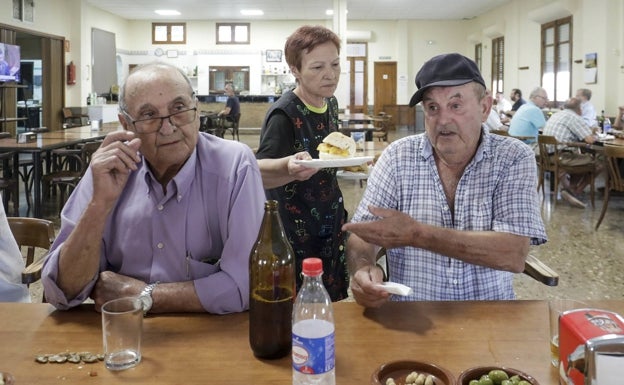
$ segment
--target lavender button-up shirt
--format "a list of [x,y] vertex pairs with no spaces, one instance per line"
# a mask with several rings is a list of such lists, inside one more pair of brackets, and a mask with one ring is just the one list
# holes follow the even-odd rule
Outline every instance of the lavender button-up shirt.
[[[131,174],[126,186],[110,216],[102,219],[107,221],[101,244],[100,271],[108,270],[149,282],[179,282],[192,280],[203,307],[210,313],[225,313],[242,311],[248,308],[249,279],[248,262],[250,251],[256,239],[262,218],[265,197],[257,163],[250,149],[239,142],[229,141],[201,133],[196,149],[183,167],[168,185],[166,196],[144,161],[139,165],[139,169]],[[92,196],[93,184],[90,169],[69,199],[62,212],[62,226],[43,271],[42,279],[47,301],[62,309],[78,305],[88,297],[98,277],[94,276],[92,281],[74,298],[68,300],[57,286],[59,252],[62,245],[76,225]]]

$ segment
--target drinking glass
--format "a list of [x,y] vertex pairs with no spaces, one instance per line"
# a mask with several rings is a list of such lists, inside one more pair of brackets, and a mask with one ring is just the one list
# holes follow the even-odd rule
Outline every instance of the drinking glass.
[[124,370],[136,366],[141,360],[141,343],[143,316],[143,309],[141,300],[136,297],[124,297],[106,302],[102,307],[102,328],[103,332],[104,360],[106,368],[113,370]]

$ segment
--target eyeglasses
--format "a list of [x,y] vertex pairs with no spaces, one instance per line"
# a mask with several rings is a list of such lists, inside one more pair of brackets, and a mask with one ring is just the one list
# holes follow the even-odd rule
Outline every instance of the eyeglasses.
[[176,112],[166,116],[156,117],[134,120],[126,111],[122,111],[129,119],[139,133],[147,134],[159,131],[162,127],[164,120],[167,119],[172,126],[180,127],[192,123],[196,118],[197,107]]
[[548,99],[549,98],[541,95],[537,95],[534,97],[539,97],[547,101]]

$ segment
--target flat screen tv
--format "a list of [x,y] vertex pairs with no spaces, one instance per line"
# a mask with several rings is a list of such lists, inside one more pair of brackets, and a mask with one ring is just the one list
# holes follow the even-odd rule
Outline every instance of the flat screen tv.
[[0,82],[20,82],[21,79],[20,74],[20,46],[3,43],[0,43]]

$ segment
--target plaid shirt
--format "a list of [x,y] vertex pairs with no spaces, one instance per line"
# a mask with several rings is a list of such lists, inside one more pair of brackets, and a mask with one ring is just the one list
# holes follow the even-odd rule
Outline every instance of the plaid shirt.
[[[546,123],[543,132],[544,135],[553,136],[561,143],[568,142],[583,142],[585,137],[592,135],[592,131],[583,118],[575,112],[567,108],[552,115]],[[560,148],[564,148],[566,146],[559,146]]]
[[[424,134],[410,136],[391,143],[374,166],[363,197],[353,218],[354,222],[370,221],[375,219],[366,208],[370,205],[396,209],[409,214],[417,221],[436,226],[468,231],[493,231],[510,233],[530,237],[533,245],[545,243],[547,238],[541,217],[539,201],[536,188],[537,178],[535,157],[530,148],[517,139],[484,133],[478,149],[473,159],[467,166],[457,187],[454,217],[447,202],[435,163],[431,144]],[[483,300],[514,299],[513,282],[513,273],[475,265],[419,248],[404,247],[389,250],[387,255],[390,280],[410,286],[414,293],[406,297],[394,297],[395,300]]]

